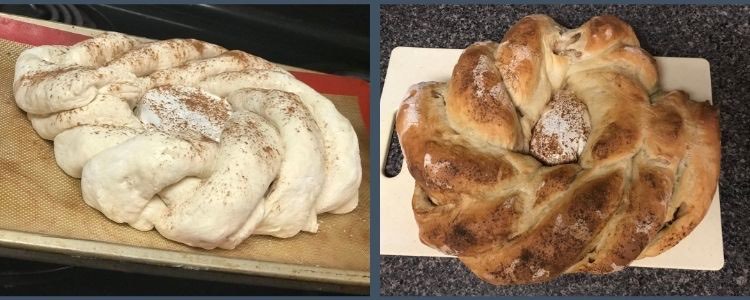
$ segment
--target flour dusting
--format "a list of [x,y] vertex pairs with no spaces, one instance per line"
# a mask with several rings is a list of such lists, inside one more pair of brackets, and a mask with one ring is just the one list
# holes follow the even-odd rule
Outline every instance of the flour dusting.
[[533,130],[530,148],[533,155],[548,164],[561,164],[575,161],[585,148],[590,127],[587,110],[584,104],[577,100],[573,94],[567,91],[561,90],[556,92],[548,108],[539,119]]
[[636,226],[636,232],[639,233],[644,234],[648,234],[651,230],[653,227],[653,223],[651,223],[639,222]]
[[547,276],[549,273],[550,272],[542,268],[540,268],[533,274],[532,279],[534,279],[534,280],[540,277]]
[[[520,86],[518,71],[520,65],[524,62],[532,59],[532,55],[531,51],[527,46],[515,44],[507,44],[503,43],[501,46],[501,51],[505,51],[509,50],[511,53],[511,60],[506,64],[499,67],[503,75],[503,79],[511,88],[516,89]],[[502,47],[503,45],[507,45],[507,47]]]
[[451,163],[448,161],[441,161],[433,162],[430,154],[425,154],[423,165],[423,168],[430,178],[430,182],[435,185],[442,188],[447,189],[452,189],[452,185],[446,180],[440,180],[438,176],[432,176],[428,174],[438,174],[447,169],[451,169]]
[[591,234],[589,228],[587,227],[585,222],[581,219],[577,219],[576,222],[569,227],[569,234],[575,238],[579,240],[588,240],[591,236]]
[[477,98],[482,98],[486,92],[485,89],[485,74],[491,71],[491,67],[492,67],[490,59],[485,55],[480,55],[476,66],[473,68],[472,73],[474,81],[474,85],[476,89],[474,93]]
[[231,112],[231,107],[226,100],[197,88],[182,86],[173,86],[169,85],[159,87],[148,91],[139,102],[136,111],[136,115],[146,127],[172,134],[179,135],[197,133],[214,141],[218,142],[226,121],[228,120]]
[[614,263],[611,263],[610,267],[611,267],[613,272],[617,272],[622,270],[626,267],[624,266],[619,266]]

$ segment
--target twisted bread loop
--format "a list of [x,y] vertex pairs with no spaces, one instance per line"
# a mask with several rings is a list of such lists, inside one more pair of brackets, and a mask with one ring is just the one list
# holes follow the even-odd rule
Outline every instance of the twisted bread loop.
[[167,238],[196,247],[232,249],[253,233],[291,238],[300,231],[317,232],[317,213],[348,213],[357,206],[361,171],[357,138],[350,123],[336,109],[331,102],[274,64],[241,51],[229,51],[217,45],[190,39],[177,39],[143,43],[120,33],[105,33],[72,46],[41,46],[24,51],[17,61],[14,88],[16,102],[28,115],[33,127],[42,138],[54,141],[55,159],[64,172],[81,180],[83,201],[116,222],[129,224],[140,231],[155,229]]
[[613,16],[595,17],[577,29],[565,29],[546,16],[536,15],[523,18],[508,31],[501,43],[484,42],[471,45],[462,54],[448,83],[429,82],[412,85],[396,116],[396,128],[409,171],[417,182],[412,202],[422,242],[445,253],[458,256],[477,276],[496,285],[545,281],[570,272],[606,273],[617,271],[639,257],[655,256],[675,245],[693,229],[705,215],[716,188],[720,155],[717,111],[708,104],[691,101],[684,92],[659,92],[655,61],[641,48],[630,26]]

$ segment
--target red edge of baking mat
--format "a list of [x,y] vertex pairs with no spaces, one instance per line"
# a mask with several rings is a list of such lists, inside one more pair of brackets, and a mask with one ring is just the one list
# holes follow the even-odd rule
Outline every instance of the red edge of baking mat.
[[[42,26],[12,19],[4,17],[0,17],[0,38],[16,42],[35,46],[46,45],[71,45],[89,38],[89,36]],[[320,93],[342,95],[351,95],[357,97],[361,115],[369,132],[370,125],[369,106],[369,82],[355,78],[342,76],[295,71],[290,71],[293,75]]]

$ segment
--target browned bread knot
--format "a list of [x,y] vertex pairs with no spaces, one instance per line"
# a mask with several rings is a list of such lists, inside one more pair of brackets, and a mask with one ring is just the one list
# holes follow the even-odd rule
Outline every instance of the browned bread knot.
[[396,128],[410,172],[416,181],[413,206],[422,242],[443,252],[458,256],[474,273],[492,284],[514,284],[546,281],[568,272],[604,273],[618,271],[638,258],[657,255],[673,246],[693,230],[704,217],[716,189],[719,172],[720,144],[717,110],[711,105],[690,100],[687,94],[677,91],[660,91],[655,60],[643,50],[630,26],[614,16],[595,17],[576,29],[566,29],[545,15],[526,16],[511,28],[500,43],[483,42],[470,45],[461,56],[448,83],[428,82],[413,85],[397,113]]

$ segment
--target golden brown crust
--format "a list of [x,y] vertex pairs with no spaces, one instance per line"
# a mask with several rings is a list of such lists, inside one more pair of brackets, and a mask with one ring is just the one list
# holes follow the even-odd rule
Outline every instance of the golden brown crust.
[[572,264],[580,260],[590,238],[601,230],[609,217],[616,209],[621,199],[624,182],[624,176],[621,170],[617,170],[596,178],[586,177],[590,180],[573,189],[559,206],[551,210],[535,227],[502,248],[476,257],[459,257],[475,274],[487,281],[494,284],[506,284],[539,282],[549,280],[564,272]]
[[[534,15],[523,19],[510,29],[500,44],[488,42],[474,44],[463,52],[449,83],[430,82],[413,85],[398,111],[396,127],[408,168],[416,182],[412,204],[422,243],[449,254],[456,255],[478,276],[492,284],[513,284],[546,281],[562,274],[575,272],[606,273],[618,271],[640,257],[657,255],[673,246],[694,229],[706,213],[716,189],[719,174],[720,146],[717,110],[710,105],[693,101],[683,92],[658,92],[658,74],[654,59],[641,49],[630,26],[612,16],[596,17],[577,29],[565,30],[545,16]],[[559,165],[544,165],[528,154],[532,130],[548,107],[551,96],[561,91],[567,91],[584,105],[589,117],[590,129],[577,161]],[[579,128],[562,122],[570,122],[574,109],[562,109],[558,118],[544,121],[558,128]],[[552,138],[561,132],[547,132]]]
[[535,80],[541,75],[542,71],[543,42],[542,37],[544,33],[544,23],[539,23],[546,21],[546,17],[540,16],[530,16],[522,19],[507,32],[498,50],[498,62],[500,71],[508,83],[511,93],[515,92],[516,105],[525,105],[527,100],[534,100],[526,96],[532,93],[536,86],[541,81]]
[[710,205],[718,185],[720,158],[720,135],[718,119],[718,110],[707,103],[699,103],[690,100],[684,92],[674,92],[667,95],[668,101],[674,101],[678,108],[682,109],[685,125],[690,133],[686,140],[690,142],[685,144],[685,153],[677,171],[677,181],[675,190],[672,198],[669,202],[666,223],[646,249],[642,252],[641,257],[655,256],[667,250],[675,245],[695,228],[706,214]]
[[456,130],[469,138],[485,141],[491,145],[511,149],[520,149],[522,140],[518,135],[520,125],[519,120],[496,65],[494,54],[497,48],[497,43],[489,42],[485,43],[477,43],[470,46],[463,52],[454,68],[453,75],[448,86],[448,94],[446,108],[448,119]]
[[551,200],[560,193],[566,191],[570,185],[576,178],[576,176],[580,170],[580,166],[573,164],[566,164],[550,168],[548,172],[539,174],[538,177],[541,178],[541,183],[537,186],[539,186],[535,193],[536,200],[534,202],[534,207],[545,204]]
[[552,84],[546,79],[547,75],[544,64],[544,57],[548,55],[546,41],[547,37],[559,31],[559,26],[549,16],[539,15],[532,15],[523,18],[506,33],[496,52],[497,66],[504,81],[508,92],[521,115],[519,116],[523,139],[522,144],[524,150],[528,149],[528,140],[533,124],[532,120],[537,119],[544,105],[552,94]]
[[592,18],[582,26],[584,33],[584,37],[587,41],[584,51],[594,53],[607,49],[616,45],[625,45],[639,47],[639,42],[632,28],[626,23],[617,17],[609,15],[605,15]]
[[630,188],[624,195],[625,199],[621,205],[617,214],[611,218],[600,236],[595,239],[594,247],[590,250],[586,257],[568,271],[573,272],[608,273],[618,271],[628,265],[631,261],[635,260],[660,228],[663,223],[666,209],[666,202],[671,195],[673,174],[667,170],[658,167],[654,167],[636,157],[631,175]]

